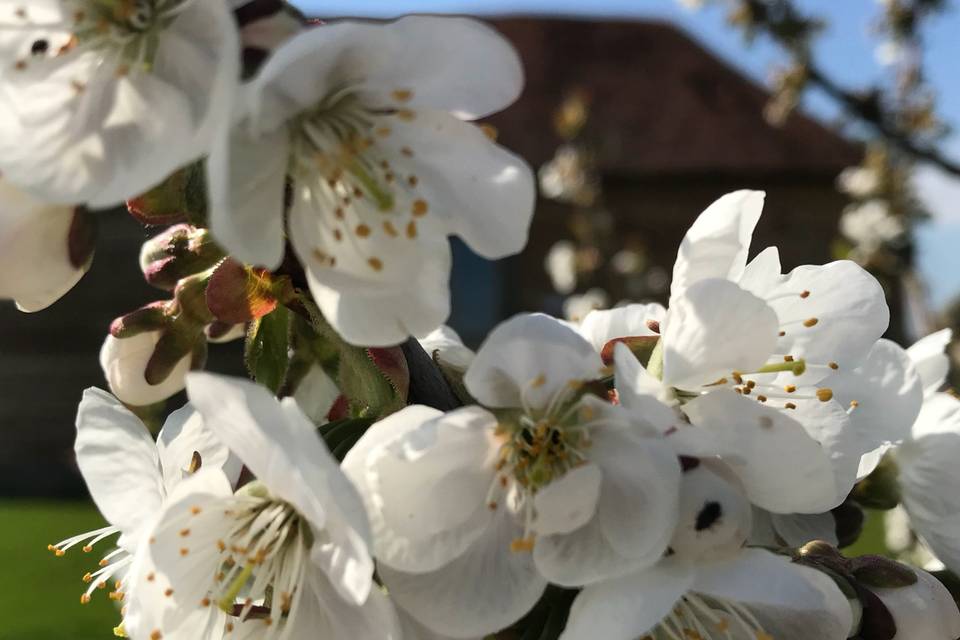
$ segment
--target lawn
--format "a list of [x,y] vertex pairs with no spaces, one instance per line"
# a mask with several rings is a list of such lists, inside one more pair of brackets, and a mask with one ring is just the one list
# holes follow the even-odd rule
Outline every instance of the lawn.
[[78,502],[28,501],[5,501],[0,502],[0,556],[2,563],[3,595],[0,599],[0,640],[109,640],[115,637],[112,630],[119,620],[119,613],[104,591],[97,591],[89,604],[81,605],[80,596],[87,586],[81,581],[84,574],[95,569],[101,556],[112,548],[109,541],[100,544],[93,553],[85,554],[77,547],[59,559],[46,549],[47,545],[76,534],[104,526],[104,521],[93,506]]

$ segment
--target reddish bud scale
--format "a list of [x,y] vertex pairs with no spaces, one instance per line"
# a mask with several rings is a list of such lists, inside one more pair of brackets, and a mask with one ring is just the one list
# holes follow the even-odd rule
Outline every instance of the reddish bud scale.
[[109,333],[116,338],[125,338],[149,331],[161,330],[169,324],[169,318],[165,312],[168,302],[158,301],[149,304],[114,320],[110,326]]
[[408,397],[410,381],[410,374],[407,362],[402,350],[398,347],[389,348],[371,348],[367,349],[368,356],[378,369],[384,376],[403,401],[405,403]]
[[79,269],[85,269],[91,260],[95,249],[98,223],[97,218],[83,207],[78,207],[75,211],[68,233],[68,253],[70,262],[73,267]]

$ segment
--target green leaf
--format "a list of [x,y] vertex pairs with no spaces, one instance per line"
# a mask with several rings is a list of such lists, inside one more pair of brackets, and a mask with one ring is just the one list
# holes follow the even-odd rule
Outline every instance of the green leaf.
[[289,366],[290,312],[284,307],[278,307],[273,312],[251,323],[246,340],[245,359],[248,370],[254,379],[275,393],[279,391],[285,380]]

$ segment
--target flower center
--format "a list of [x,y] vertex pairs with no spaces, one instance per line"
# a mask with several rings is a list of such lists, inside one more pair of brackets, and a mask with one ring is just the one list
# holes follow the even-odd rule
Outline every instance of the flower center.
[[298,115],[290,124],[292,147],[289,170],[296,183],[296,196],[316,211],[320,230],[320,240],[314,250],[314,257],[324,266],[358,272],[366,276],[384,273],[390,268],[386,255],[397,255],[391,244],[417,239],[430,208],[427,200],[418,193],[420,178],[413,172],[402,169],[416,155],[411,147],[399,142],[394,131],[397,121],[407,122],[416,118],[416,112],[402,107],[402,103],[412,98],[412,91],[398,90],[392,93],[395,103],[380,108],[368,105],[354,89],[346,88],[330,93],[313,108]]
[[[65,3],[74,9],[61,25],[45,23],[36,27],[46,30],[63,30],[55,42],[42,38],[32,42],[29,52],[14,63],[17,71],[26,71],[33,61],[59,57],[70,53],[94,51],[100,55],[102,64],[114,70],[117,76],[125,76],[132,72],[149,72],[152,68],[159,44],[160,32],[196,0],[75,0]],[[32,28],[28,7],[16,9],[16,14],[22,21],[25,28]],[[87,87],[79,81],[73,82],[76,93],[82,93]]]
[[586,452],[591,445],[589,430],[602,422],[596,418],[593,408],[580,402],[584,395],[584,382],[577,380],[570,380],[553,393],[543,408],[536,408],[530,404],[530,394],[546,384],[546,376],[542,374],[527,382],[521,393],[522,408],[518,411],[506,412],[502,415],[495,434],[500,443],[496,465],[496,477],[488,493],[487,504],[491,510],[497,509],[503,496],[509,492],[513,504],[524,519],[524,536],[512,543],[512,550],[523,551],[532,549],[535,537],[531,534],[536,516],[533,499],[536,493],[571,470],[588,462]]
[[211,587],[212,600],[224,611],[244,619],[250,616],[256,605],[260,612],[269,612],[269,619],[278,620],[290,614],[301,585],[308,555],[310,535],[307,525],[289,504],[269,497],[251,497],[239,494],[225,513],[232,521],[229,534],[215,543],[220,562]]
[[743,605],[689,592],[678,601],[669,615],[654,629],[639,640],[731,640],[735,638],[748,638],[752,640],[773,640],[772,636],[766,633],[755,617]]

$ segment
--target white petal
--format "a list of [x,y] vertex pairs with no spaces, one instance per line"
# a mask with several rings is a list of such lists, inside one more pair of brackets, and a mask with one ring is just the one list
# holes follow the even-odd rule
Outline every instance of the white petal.
[[585,316],[579,328],[580,333],[590,341],[599,353],[610,340],[618,338],[657,335],[648,325],[648,321],[662,322],[667,310],[657,302],[648,304],[631,304],[608,310],[602,310],[592,311]]
[[697,281],[710,278],[719,278],[737,281],[743,273],[753,232],[762,212],[764,193],[755,191],[737,191],[724,196],[709,206],[697,219],[687,232],[681,244],[674,267],[671,289],[671,298],[675,297]]
[[700,562],[738,553],[750,535],[752,527],[752,511],[741,483],[728,466],[714,459],[704,459],[695,466],[684,471],[680,483],[677,524],[670,541],[670,547],[677,557],[692,562]]
[[516,98],[523,84],[522,68],[516,54],[504,38],[478,21],[462,18],[412,16],[384,25],[344,21],[309,30],[282,45],[260,71],[259,83],[272,85],[295,106],[311,106],[334,86],[355,86],[378,95],[384,100],[397,100],[391,93],[398,90],[411,92],[402,104],[380,106],[422,106],[450,111],[462,117],[479,118],[504,108]]
[[960,635],[960,613],[952,596],[938,579],[920,569],[913,569],[919,579],[915,585],[903,588],[877,588],[871,589],[881,600],[893,617],[897,628],[897,633],[892,640],[953,640]]
[[602,481],[604,474],[597,466],[589,463],[567,472],[563,477],[551,482],[535,494],[534,501],[536,516],[532,526],[537,535],[547,535],[568,533],[583,526],[593,517],[596,512]]
[[306,375],[300,382],[294,394],[295,399],[300,407],[309,418],[318,425],[327,422],[327,416],[340,395],[340,391],[335,382],[319,364],[314,363]]
[[954,571],[960,570],[960,503],[960,470],[955,462],[960,452],[960,401],[950,395],[938,392],[925,402],[914,428],[914,439],[903,443],[896,451],[902,500],[913,527],[931,547],[939,559]]
[[690,567],[670,559],[666,559],[651,569],[587,587],[577,596],[571,608],[565,631],[560,635],[561,640],[635,640],[650,630],[669,614],[678,600],[686,593],[693,582],[694,574]]
[[616,388],[620,404],[629,411],[631,415],[653,427],[659,433],[664,434],[678,426],[683,420],[677,411],[666,403],[672,394],[660,381],[647,372],[626,345],[617,344],[614,351]]
[[[310,588],[304,611],[300,612],[288,637],[294,639],[299,638],[320,637],[332,640],[347,640],[365,638],[388,640],[402,640],[400,621],[391,602],[378,588],[374,588],[364,603],[359,606],[345,603],[339,597],[337,591],[321,573],[309,572],[307,578]],[[257,621],[260,625],[262,634],[263,622]]]
[[888,327],[889,313],[882,288],[873,276],[851,261],[838,261],[821,266],[806,265],[798,267],[782,278],[779,285],[771,289],[763,296],[776,312],[781,329],[786,334],[778,340],[777,353],[788,354],[822,365],[831,362],[838,363],[841,371],[855,367]]
[[744,289],[760,297],[765,299],[769,292],[779,284],[782,279],[781,272],[781,264],[777,247],[768,247],[762,251],[752,260],[746,266],[742,275],[737,283]]
[[615,551],[623,556],[653,565],[665,552],[676,523],[680,484],[680,466],[671,447],[665,442],[610,430],[596,430],[590,452],[591,459],[602,468],[603,476],[598,513],[604,535]]
[[521,314],[499,325],[490,333],[464,377],[464,381],[471,394],[487,407],[521,407],[526,402],[529,407],[542,408],[571,381],[600,378],[603,365],[593,346],[568,325],[543,314]]
[[874,344],[867,356],[857,368],[851,371],[841,370],[823,380],[819,386],[831,389],[834,397],[843,406],[851,406],[851,402],[856,402],[856,408],[850,412],[850,419],[857,429],[873,438],[872,447],[888,442],[896,443],[909,436],[910,430],[919,412],[923,397],[922,383],[906,351],[889,340],[881,339]]
[[459,335],[447,325],[443,325],[425,336],[419,339],[420,345],[431,357],[446,365],[463,370],[467,369],[475,357],[475,352],[465,346]]
[[264,387],[243,379],[198,373],[188,376],[187,386],[189,399],[202,416],[206,427],[216,434],[274,494],[290,503],[306,518],[316,532],[325,532],[324,542],[315,544],[310,557],[326,570],[345,599],[359,603],[364,601],[370,589],[373,564],[367,548],[371,538],[362,501],[353,486],[341,472],[338,465],[316,434],[314,426],[292,401],[281,404]]
[[[232,496],[232,489],[223,473],[215,469],[202,469],[178,485],[164,504],[152,517],[153,526],[149,533],[151,542],[144,541],[144,551],[137,564],[138,574],[133,577],[136,594],[140,603],[140,629],[127,629],[132,637],[149,637],[154,630],[160,630],[164,638],[171,637],[186,640],[188,628],[193,634],[210,622],[209,616],[217,615],[218,607],[202,607],[201,600],[206,597],[220,567],[219,541],[227,537],[232,521],[223,518],[224,500]],[[190,522],[188,537],[182,535],[185,520]],[[188,559],[183,554],[182,549],[187,549]]]
[[549,582],[566,587],[577,587],[596,583],[629,574],[648,567],[650,563],[646,558],[636,559],[626,557],[616,552],[605,536],[599,518],[594,518],[581,528],[566,534],[538,536],[533,551],[533,557],[538,570]]
[[[724,389],[702,395],[686,404],[684,410],[694,425],[712,431],[724,448],[721,455],[742,480],[750,500],[762,508],[779,513],[806,512],[823,512],[838,505],[847,493],[838,494],[830,459],[820,444],[809,435],[802,424],[786,412],[762,405],[758,402]],[[813,409],[821,412],[824,419],[832,419],[827,402]],[[853,474],[860,456],[853,463]]]
[[162,503],[162,480],[156,446],[144,424],[112,396],[98,389],[91,388],[85,391],[77,414],[77,436],[75,446],[77,461],[91,495],[100,511],[111,524],[119,527],[124,534],[134,537],[152,518]]
[[777,339],[778,323],[776,315],[767,303],[731,282],[715,278],[698,281],[673,297],[662,329],[663,351],[663,382],[670,386],[692,389],[709,384],[736,371],[751,372],[764,365],[774,351]]
[[924,394],[929,395],[936,391],[944,384],[949,368],[949,359],[944,352],[952,337],[952,329],[943,329],[921,339],[908,348],[907,351],[921,379],[924,389]]
[[169,415],[156,439],[166,491],[170,493],[174,486],[191,473],[190,466],[195,452],[200,455],[201,468],[216,468],[223,471],[232,485],[236,484],[243,466],[241,461],[208,429],[204,426],[202,417],[191,405],[187,404]]
[[411,122],[398,121],[393,123],[393,135],[389,141],[398,149],[405,147],[413,151],[413,158],[407,159],[398,153],[396,162],[418,178],[417,192],[429,206],[428,216],[445,222],[449,232],[460,236],[474,252],[488,259],[496,259],[519,253],[526,244],[536,196],[533,172],[524,160],[500,146],[493,143],[481,129],[443,112],[422,110]]
[[492,434],[497,422],[493,416],[479,407],[471,407],[438,416],[422,407],[407,407],[374,426],[351,451],[344,463],[346,472],[353,478],[360,478],[374,533],[374,543],[378,559],[398,570],[418,573],[435,570],[462,554],[488,527],[495,514],[487,504],[487,494],[496,477]]
[[0,205],[4,214],[0,217],[0,298],[14,299],[19,309],[28,312],[39,311],[51,305],[73,287],[86,272],[88,265],[74,265],[71,260],[69,243],[71,228],[76,216],[74,206],[51,205],[39,200],[15,187],[7,180],[0,178]]
[[[311,270],[307,273],[310,289],[325,317],[344,339],[351,344],[366,346],[392,346],[402,342],[412,335],[423,335],[440,326],[449,316],[450,307],[449,278],[451,259],[449,247],[444,239],[442,245],[425,248],[432,258],[425,261],[420,272],[411,275],[409,287],[397,287],[391,291],[372,293],[328,286],[322,271],[315,275]],[[294,234],[294,248],[301,243]],[[303,260],[303,253],[298,249],[298,254]]]
[[774,528],[780,537],[788,546],[799,547],[813,540],[823,540],[836,547],[838,543],[836,531],[836,520],[832,513],[827,512],[820,514],[771,514]]
[[289,133],[283,128],[254,138],[242,128],[237,128],[229,137],[225,136],[218,139],[207,161],[207,173],[210,202],[210,216],[211,230],[218,243],[239,261],[272,269],[280,266],[284,253],[284,204],[289,147]]
[[789,559],[760,549],[745,549],[741,554],[730,560],[710,564],[702,566],[691,590],[744,605],[760,619],[767,631],[784,640],[807,640],[811,638],[826,640],[845,640],[852,626],[852,613],[846,599],[832,580],[820,572],[790,563]]
[[401,573],[382,564],[378,570],[393,599],[423,624],[436,632],[457,638],[466,638],[495,632],[508,626],[528,612],[540,597],[546,584],[535,568],[531,554],[510,551],[511,541],[523,536],[523,531],[504,509],[500,509],[494,521],[464,554],[435,571],[419,574]]
[[858,481],[866,477],[872,473],[880,463],[885,455],[894,445],[888,444],[883,444],[864,454],[861,458],[856,477]]

